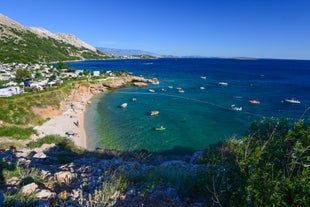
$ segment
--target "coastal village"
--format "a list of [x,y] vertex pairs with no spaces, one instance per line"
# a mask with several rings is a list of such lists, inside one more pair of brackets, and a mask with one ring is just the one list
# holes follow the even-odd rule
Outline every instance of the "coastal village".
[[[1,84],[0,93],[0,97],[7,97],[20,94],[32,90],[41,90],[52,87],[56,85],[62,84],[66,80],[72,78],[76,79],[85,77],[86,74],[84,70],[71,70],[68,68],[64,68],[58,69],[55,65],[39,64],[32,64],[34,65],[19,63],[12,63],[4,64],[0,63],[0,80]],[[93,71],[90,75],[93,77],[97,77],[101,76],[100,71]],[[112,76],[112,72],[107,70],[106,75],[108,76]],[[24,76],[22,80],[18,76],[19,71]]]
[[[7,97],[20,94],[34,90],[42,90],[61,84],[65,81],[69,79],[81,79],[86,77],[95,79],[102,78],[109,78],[119,76],[124,77],[128,75],[126,72],[115,72],[108,70],[103,72],[99,71],[95,71],[89,72],[85,70],[73,70],[69,68],[58,68],[54,65],[40,64],[28,65],[30,64],[14,63],[4,64],[0,63],[0,97]],[[138,87],[142,87],[147,86],[146,82],[157,84],[160,82],[155,78],[150,81],[140,77],[136,77],[133,84]],[[17,73],[24,73],[22,78],[22,80],[18,77]],[[117,87],[118,83],[114,83],[117,85],[113,87]]]

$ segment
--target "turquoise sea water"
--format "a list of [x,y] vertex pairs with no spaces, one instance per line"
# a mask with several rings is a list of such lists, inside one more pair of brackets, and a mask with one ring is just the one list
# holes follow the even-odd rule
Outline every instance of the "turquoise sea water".
[[[150,85],[146,88],[127,87],[112,91],[96,97],[86,115],[86,124],[87,132],[91,138],[88,144],[91,149],[97,147],[130,151],[145,149],[153,152],[173,154],[183,154],[189,151],[204,149],[211,144],[236,136],[241,138],[253,120],[258,120],[264,117],[288,117],[293,121],[299,119],[302,115],[306,121],[310,121],[310,114],[307,110],[310,105],[310,61],[282,60],[247,60],[225,59],[155,59],[153,60],[119,60],[89,61],[70,63],[71,67],[76,69],[99,70],[120,70],[125,69],[137,75],[142,75],[148,78],[156,77],[162,82],[158,85]],[[297,98],[302,104],[289,104],[282,101],[287,98]],[[243,107],[243,111],[234,111],[230,109],[232,104]],[[250,104],[249,99],[258,99],[261,103],[257,105]],[[154,116],[148,115],[151,110],[158,110],[160,115]],[[159,132],[153,129],[162,125],[167,129]],[[128,107],[120,109],[119,105],[124,102],[128,103]],[[227,82],[228,86],[219,86],[218,82]],[[181,87],[185,92],[179,93],[176,87]],[[150,93],[147,89],[154,89],[157,93]],[[132,102],[132,98],[136,98],[137,102]],[[206,80],[200,77],[206,75]],[[167,86],[173,86],[172,90]],[[204,91],[199,87],[205,87]]]

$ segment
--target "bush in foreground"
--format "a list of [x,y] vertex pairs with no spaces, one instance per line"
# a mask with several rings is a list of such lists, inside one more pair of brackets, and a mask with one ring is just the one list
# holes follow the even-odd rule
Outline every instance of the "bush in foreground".
[[207,187],[213,200],[218,205],[225,206],[307,206],[310,202],[310,127],[305,122],[301,120],[290,126],[287,120],[279,120],[271,119],[258,122],[254,122],[250,128],[247,136],[241,139],[233,139],[226,142],[206,151],[206,159],[202,162],[222,166],[225,170],[219,170],[219,168],[211,175]]

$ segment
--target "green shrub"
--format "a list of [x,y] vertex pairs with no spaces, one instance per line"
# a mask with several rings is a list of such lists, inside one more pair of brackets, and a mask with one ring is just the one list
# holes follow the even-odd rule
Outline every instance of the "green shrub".
[[259,122],[254,122],[250,128],[249,135],[239,140],[235,139],[230,140],[206,152],[206,157],[203,162],[215,164],[230,170],[226,175],[220,171],[212,173],[214,177],[224,176],[219,180],[215,180],[212,185],[206,184],[208,189],[212,189],[209,195],[215,203],[224,205],[239,206],[307,206],[310,202],[310,127],[302,120],[295,123],[291,126],[286,120],[266,119]]
[[32,127],[26,128],[22,128],[15,126],[8,127],[6,126],[1,126],[0,129],[0,137],[8,137],[21,140],[28,139],[29,139],[31,135],[36,133],[36,132]]
[[14,167],[12,164],[7,164],[5,168],[4,166],[3,172],[3,176],[5,179],[9,179],[13,177],[17,177],[21,179],[19,186],[23,186],[33,182],[40,184],[43,182],[44,177],[38,169],[34,168],[24,167],[26,166],[21,166],[18,164],[17,163]]
[[48,135],[44,137],[40,139],[39,139],[36,141],[29,143],[29,148],[31,148],[31,149],[40,147],[44,144],[51,144],[53,143],[59,146],[63,149],[70,150],[74,152],[78,152],[79,150],[79,149],[71,139],[66,137],[63,137],[59,135]]
[[112,205],[110,204],[116,201],[112,199],[114,198],[113,197],[116,192],[122,193],[126,191],[130,184],[127,179],[120,175],[119,176],[113,175],[108,179],[104,181],[101,189],[96,190],[94,194],[91,197],[91,202],[93,205],[94,206],[103,206]]
[[35,196],[35,195],[26,196],[21,193],[9,194],[11,193],[6,193],[5,192],[4,197],[3,207],[10,207],[14,206],[27,207],[32,207],[37,205],[38,201],[38,200]]

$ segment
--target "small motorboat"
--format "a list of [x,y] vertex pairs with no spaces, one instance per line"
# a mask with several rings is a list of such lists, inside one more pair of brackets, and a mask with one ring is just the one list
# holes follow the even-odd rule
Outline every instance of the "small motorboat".
[[179,93],[183,93],[186,92],[182,89],[178,90]]
[[167,92],[167,90],[163,88],[160,90],[163,92]]
[[136,102],[138,100],[136,98],[132,98],[132,102]]
[[162,126],[158,127],[156,127],[155,130],[160,131],[167,129],[166,128]]
[[155,91],[156,90],[152,89],[147,90],[152,93],[155,93]]
[[206,76],[201,76],[201,80],[202,79],[206,80]]
[[202,86],[201,85],[200,89],[203,90],[206,88]]
[[294,98],[290,98],[292,99],[285,99],[285,102],[293,104],[298,104],[302,103],[298,100]]
[[218,85],[221,86],[228,86],[228,83],[226,82],[219,82]]
[[124,103],[120,105],[120,108],[125,108],[129,105],[126,103]]
[[234,103],[232,106],[231,104],[231,109],[237,111],[242,111],[242,107],[237,107]]
[[174,87],[172,86],[168,86],[169,89],[172,89]]
[[254,104],[260,104],[260,101],[253,99],[252,99],[248,101],[251,103]]
[[150,114],[152,116],[160,114],[159,113],[159,111],[151,111]]

